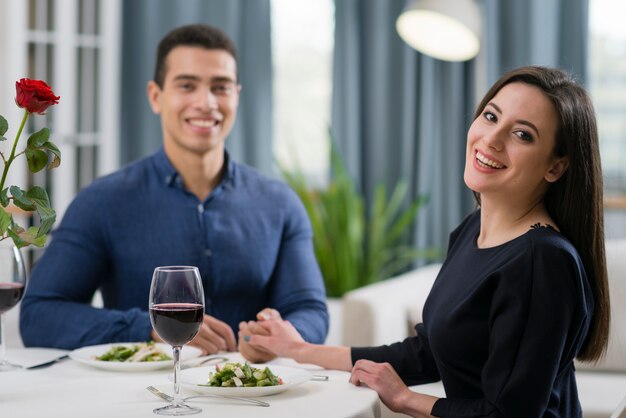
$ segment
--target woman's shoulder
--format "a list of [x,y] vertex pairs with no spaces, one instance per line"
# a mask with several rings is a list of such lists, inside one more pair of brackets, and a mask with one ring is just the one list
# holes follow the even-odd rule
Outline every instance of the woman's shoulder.
[[477,209],[472,212],[466,216],[460,224],[450,233],[449,240],[448,253],[454,245],[460,236],[469,234],[471,235],[475,235],[478,233],[480,226],[480,210]]
[[586,274],[581,258],[573,244],[562,234],[553,229],[545,227],[536,227],[531,229],[518,240],[515,240],[512,250],[524,254],[523,258],[527,263],[527,277],[531,278],[535,286],[550,288],[554,291],[562,292],[567,288],[571,290],[573,295],[580,292],[586,280]]
[[552,257],[560,257],[571,259],[580,260],[580,257],[575,247],[564,235],[549,224],[533,224],[529,229],[522,237],[520,244],[528,247],[535,255],[548,255]]

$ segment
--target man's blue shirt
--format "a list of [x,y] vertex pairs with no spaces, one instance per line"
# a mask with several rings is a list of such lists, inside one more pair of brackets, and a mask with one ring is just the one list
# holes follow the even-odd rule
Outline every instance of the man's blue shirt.
[[[98,180],[79,193],[68,209],[59,227],[53,232],[51,242],[34,268],[21,306],[20,327],[24,345],[71,349],[82,346],[113,342],[150,340],[151,325],[147,311],[150,283],[154,267],[166,265],[193,265],[199,267],[205,291],[206,312],[230,325],[237,335],[239,321],[255,319],[255,314],[265,307],[275,308],[294,325],[308,342],[323,343],[327,332],[328,321],[322,277],[314,255],[310,223],[301,201],[286,184],[263,176],[251,168],[234,162],[225,156],[226,166],[221,182],[204,202],[184,189],[181,179],[162,149],[157,153]],[[89,302],[98,288],[102,294],[105,309],[93,308]]]

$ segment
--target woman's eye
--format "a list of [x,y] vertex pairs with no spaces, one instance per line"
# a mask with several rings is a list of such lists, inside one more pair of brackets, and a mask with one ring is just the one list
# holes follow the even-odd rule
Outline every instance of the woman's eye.
[[518,130],[520,131],[516,131],[515,134],[517,136],[525,142],[532,142],[533,140],[533,136],[529,133],[528,132],[523,130]]
[[496,122],[497,120],[497,119],[496,115],[491,112],[487,111],[483,113],[484,118],[488,121],[492,122]]

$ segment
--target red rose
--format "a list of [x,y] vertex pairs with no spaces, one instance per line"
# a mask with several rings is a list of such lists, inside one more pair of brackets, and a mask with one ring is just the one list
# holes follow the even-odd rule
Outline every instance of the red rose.
[[30,113],[34,113],[43,114],[49,106],[57,104],[60,96],[55,96],[50,86],[45,82],[41,80],[35,80],[23,78],[21,80],[16,82],[16,103],[20,108],[24,108]]

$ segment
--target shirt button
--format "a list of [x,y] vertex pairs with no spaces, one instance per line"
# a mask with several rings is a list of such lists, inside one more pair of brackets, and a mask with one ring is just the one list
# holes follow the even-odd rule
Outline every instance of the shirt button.
[[210,249],[206,249],[205,252],[206,257],[211,257],[212,255],[212,251]]
[[204,212],[204,208],[202,204],[198,205],[198,209],[197,207],[199,213],[203,213]]

